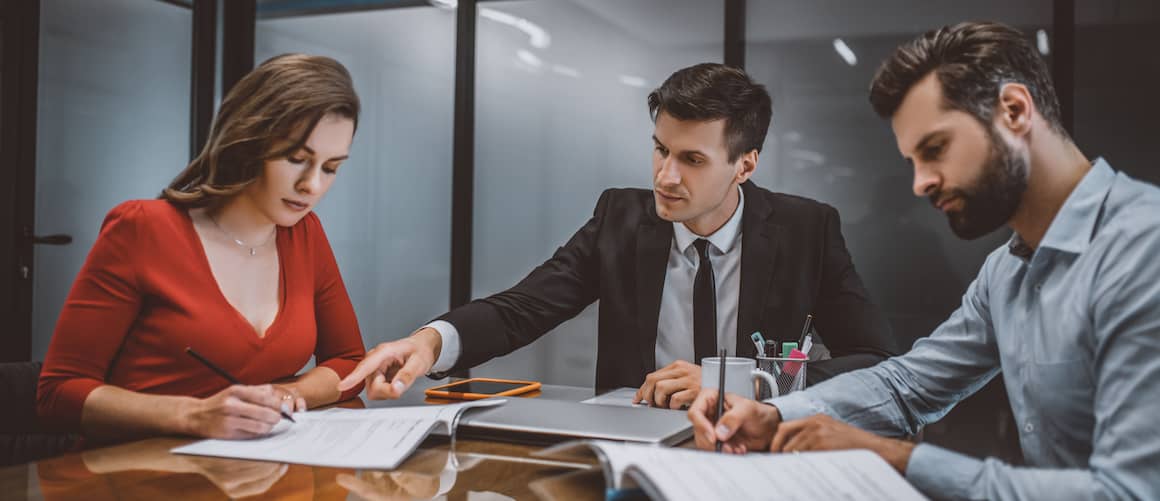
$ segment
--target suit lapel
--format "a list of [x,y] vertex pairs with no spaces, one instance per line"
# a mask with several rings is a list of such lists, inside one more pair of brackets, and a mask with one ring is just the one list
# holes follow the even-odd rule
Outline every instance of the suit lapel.
[[672,243],[673,234],[672,223],[662,220],[656,215],[653,201],[650,196],[648,200],[647,216],[639,226],[636,244],[636,299],[641,358],[643,366],[642,378],[655,369],[655,349],[658,327],[659,312],[668,261],[668,256]]
[[[738,356],[752,358],[757,354],[750,338],[750,334],[760,329],[764,307],[768,302],[777,250],[776,242],[779,228],[772,220],[773,208],[753,182],[746,182],[742,186],[745,197],[745,207],[742,216],[742,244],[740,288],[738,301],[737,338],[736,352]],[[763,333],[768,340],[776,333]]]

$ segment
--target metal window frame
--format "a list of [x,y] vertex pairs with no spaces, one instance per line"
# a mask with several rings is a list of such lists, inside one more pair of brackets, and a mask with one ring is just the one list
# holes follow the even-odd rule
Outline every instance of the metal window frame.
[[0,190],[0,234],[7,235],[7,243],[0,251],[0,278],[4,284],[0,296],[5,322],[4,334],[0,336],[0,362],[28,361],[31,357],[32,331],[33,262],[34,254],[32,240],[34,222],[38,72],[40,9],[40,0],[7,0],[0,22],[3,33],[3,80],[0,84],[0,109],[5,114],[0,121],[0,150],[7,161],[0,163]]
[[257,15],[256,0],[228,0],[223,2],[222,17],[222,57],[221,91],[223,96],[227,94],[234,84],[251,71],[254,67],[255,34]]
[[217,0],[192,0],[191,86],[190,97],[190,159],[195,158],[207,141],[215,110],[215,73],[217,38],[216,34],[217,18]]
[[1052,48],[1051,65],[1052,79],[1059,101],[1062,124],[1067,132],[1074,137],[1074,117],[1076,21],[1075,16],[1076,7],[1075,0],[1053,0],[1053,22],[1052,26],[1054,43]]
[[724,0],[724,64],[741,69],[745,69],[746,25],[746,0]]

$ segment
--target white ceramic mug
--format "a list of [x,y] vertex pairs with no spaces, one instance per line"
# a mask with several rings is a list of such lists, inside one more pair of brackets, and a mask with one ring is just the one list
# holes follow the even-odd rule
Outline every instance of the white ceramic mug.
[[[772,388],[777,388],[777,383],[771,375],[756,368],[756,361],[753,359],[737,357],[725,357],[725,392],[732,393],[754,400],[757,390],[758,380],[763,381]],[[701,368],[702,388],[717,388],[720,368],[719,357],[706,357],[702,359]]]

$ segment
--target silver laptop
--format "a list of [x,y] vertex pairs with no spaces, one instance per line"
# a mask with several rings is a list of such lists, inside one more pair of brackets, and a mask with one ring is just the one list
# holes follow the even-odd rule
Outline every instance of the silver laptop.
[[457,436],[467,438],[481,438],[543,445],[575,439],[599,439],[669,445],[676,445],[692,437],[692,426],[683,411],[643,407],[619,407],[550,399],[507,397],[505,405],[472,411],[465,414],[459,423]]

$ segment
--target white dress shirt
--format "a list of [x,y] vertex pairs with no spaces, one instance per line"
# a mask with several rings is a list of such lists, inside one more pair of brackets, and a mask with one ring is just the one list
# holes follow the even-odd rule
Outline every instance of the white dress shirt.
[[[658,320],[655,350],[656,368],[662,368],[678,360],[694,362],[693,313],[693,286],[699,262],[693,243],[699,238],[704,238],[710,242],[709,252],[715,278],[717,301],[717,345],[731,356],[735,355],[737,320],[740,293],[741,223],[744,205],[744,194],[738,186],[739,203],[730,219],[714,233],[705,237],[698,236],[681,223],[673,221],[674,235],[669,255]],[[461,349],[458,330],[449,322],[437,320],[423,326],[437,330],[442,340],[442,349],[430,372],[444,372],[450,370],[458,360]]]
[[717,308],[717,347],[726,349],[729,356],[735,355],[737,320],[740,287],[741,222],[744,205],[744,197],[739,187],[739,204],[730,219],[714,233],[705,237],[698,236],[681,223],[673,222],[674,236],[669,255],[658,320],[655,354],[656,368],[662,368],[678,360],[694,362],[693,307],[693,288],[699,262],[694,242],[701,237],[709,241],[709,258],[714,271]]

